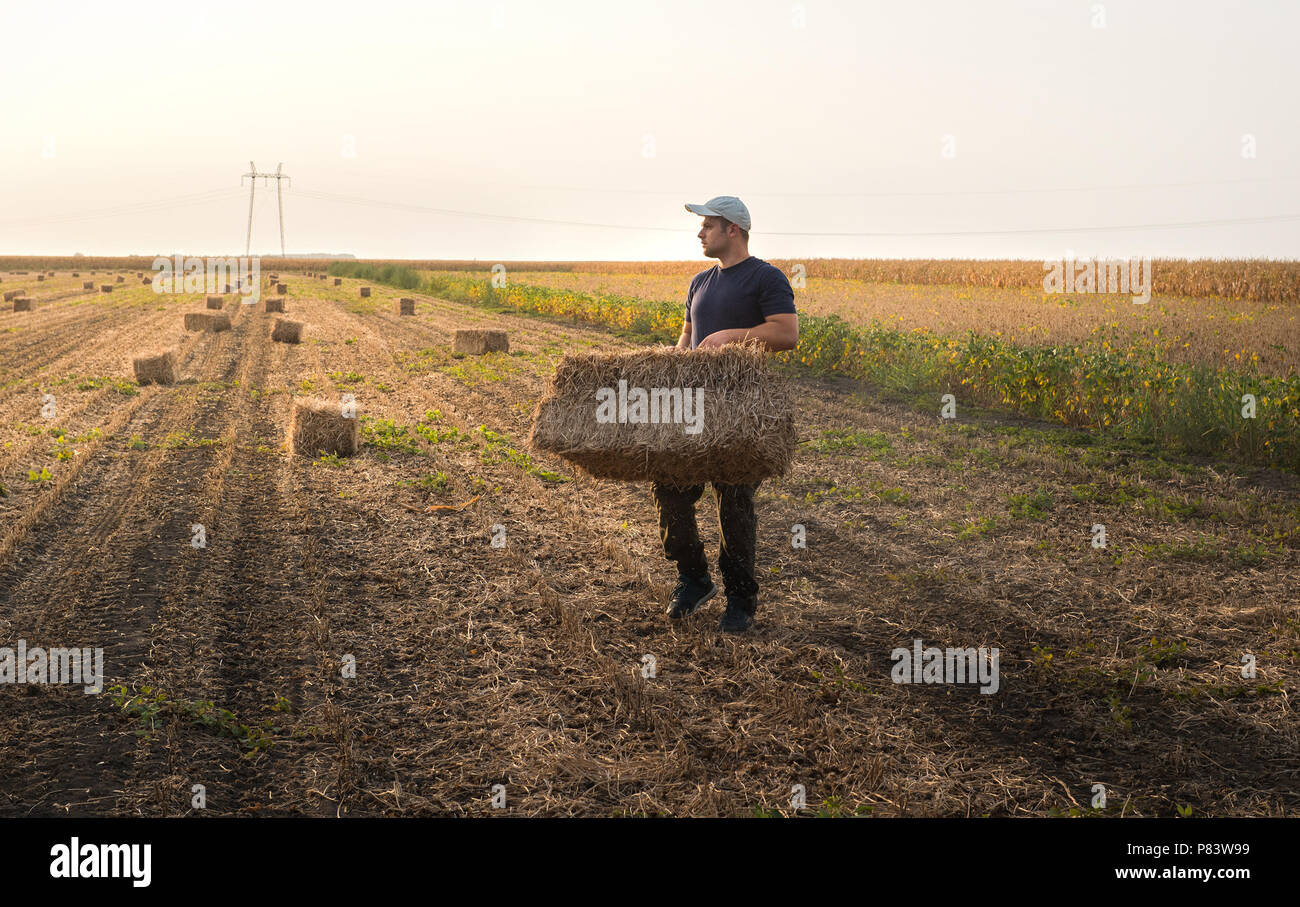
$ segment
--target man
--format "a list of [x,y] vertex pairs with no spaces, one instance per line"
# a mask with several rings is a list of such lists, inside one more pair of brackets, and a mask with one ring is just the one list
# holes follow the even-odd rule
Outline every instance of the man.
[[[719,259],[719,264],[695,276],[690,283],[682,330],[677,349],[715,348],[756,337],[771,352],[795,348],[798,338],[798,323],[792,288],[781,270],[747,252],[751,217],[745,205],[736,197],[721,195],[701,205],[686,204],[686,209],[704,218],[698,237],[705,256]],[[729,485],[713,483],[721,538],[719,563],[728,602],[718,628],[725,632],[744,632],[750,628],[757,606],[757,583],[755,577],[756,518],[753,499],[757,485]],[[705,489],[703,485],[681,488],[652,483],[665,556],[678,564],[679,578],[667,613],[674,620],[689,616],[716,595],[696,523],[695,505]]]

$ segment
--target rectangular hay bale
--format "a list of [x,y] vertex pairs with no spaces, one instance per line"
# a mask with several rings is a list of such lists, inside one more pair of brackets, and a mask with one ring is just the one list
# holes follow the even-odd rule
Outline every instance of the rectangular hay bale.
[[13,299],[13,311],[15,312],[32,310],[32,304],[29,298],[20,296]]
[[334,278],[333,285],[337,287],[337,286],[341,286],[342,280],[341,278]]
[[371,289],[368,287],[361,287],[359,292],[361,298],[368,298],[371,293]]
[[219,332],[231,329],[231,322],[229,316],[223,313],[219,314],[207,312],[187,312],[184,316],[184,328],[188,331],[196,331]]
[[287,285],[284,283],[276,283],[276,292],[281,295],[287,294]]
[[94,290],[94,281],[83,281],[83,290]]
[[304,323],[281,318],[277,318],[274,323],[271,338],[274,342],[291,343],[300,343],[303,335]]
[[291,455],[314,457],[329,454],[344,456],[354,455],[360,447],[360,427],[358,418],[343,416],[343,405],[339,402],[316,398],[309,399],[297,398],[294,402],[290,423],[288,444]]
[[281,297],[268,297],[265,301],[265,311],[269,313],[272,312],[285,313],[285,308],[284,299]]
[[548,390],[535,407],[529,445],[535,450],[553,452],[598,478],[659,482],[678,487],[714,482],[722,484],[750,484],[788,472],[796,447],[794,397],[787,381],[773,371],[760,344],[752,342],[718,349],[690,350],[663,348],[616,354],[568,354],[560,360]]
[[214,310],[220,310],[224,308],[224,300],[222,296],[216,295],[208,295],[206,298],[206,308]]
[[509,346],[507,332],[503,330],[472,330],[464,329],[455,331],[453,342],[453,351],[463,353],[478,355],[490,352],[501,352],[508,351]]
[[133,362],[133,368],[136,382],[140,385],[154,383],[162,385],[170,385],[175,383],[177,376],[177,363],[175,351],[170,350],[134,357]]
[[113,292],[114,285],[110,284],[103,284],[100,288],[102,293],[109,293]]
[[399,301],[399,314],[413,316],[415,313],[415,300],[412,298],[401,298]]

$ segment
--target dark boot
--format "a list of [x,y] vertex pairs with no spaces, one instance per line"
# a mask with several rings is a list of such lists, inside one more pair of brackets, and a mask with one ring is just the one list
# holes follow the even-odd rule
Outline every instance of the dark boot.
[[708,575],[702,577],[692,577],[685,574],[679,574],[679,579],[670,603],[667,613],[674,620],[684,618],[692,614],[717,594],[717,587]]
[[757,608],[757,600],[755,596],[744,597],[727,594],[727,607],[719,623],[719,630],[731,633],[742,633],[748,631],[752,625]]

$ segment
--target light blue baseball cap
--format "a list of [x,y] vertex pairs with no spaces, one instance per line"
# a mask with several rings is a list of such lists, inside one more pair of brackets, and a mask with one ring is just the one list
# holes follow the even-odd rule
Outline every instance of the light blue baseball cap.
[[693,204],[686,204],[685,209],[700,216],[715,216],[722,217],[733,223],[737,224],[740,228],[747,231],[751,229],[751,219],[748,209],[739,198],[732,196],[720,196],[711,199],[703,205]]

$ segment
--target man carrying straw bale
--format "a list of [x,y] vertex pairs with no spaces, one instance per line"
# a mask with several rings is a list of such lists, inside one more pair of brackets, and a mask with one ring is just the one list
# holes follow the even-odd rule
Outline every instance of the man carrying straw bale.
[[[735,342],[757,339],[771,352],[795,348],[798,338],[798,321],[791,284],[778,268],[749,254],[747,241],[752,219],[745,205],[735,196],[720,196],[701,205],[687,204],[686,210],[704,217],[698,236],[705,256],[719,259],[719,264],[693,277],[689,287],[683,327],[677,349],[716,348]],[[729,485],[713,482],[721,539],[719,563],[728,602],[718,628],[726,632],[745,632],[751,625],[757,609],[755,492],[758,485]],[[678,565],[679,579],[667,611],[671,619],[682,619],[717,595],[696,523],[695,505],[703,493],[704,485],[679,487],[657,482],[652,484],[665,556]]]

